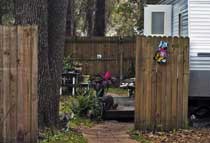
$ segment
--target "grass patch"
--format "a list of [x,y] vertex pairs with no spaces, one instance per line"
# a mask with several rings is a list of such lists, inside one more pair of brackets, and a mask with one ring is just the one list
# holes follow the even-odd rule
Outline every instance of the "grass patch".
[[83,137],[81,133],[74,131],[70,131],[66,132],[62,131],[52,131],[46,130],[42,133],[45,139],[39,142],[42,143],[88,143],[86,139]]
[[76,118],[75,118],[69,121],[68,123],[68,127],[71,128],[77,128],[81,126],[91,128],[95,123],[95,122],[87,118],[84,118],[78,117]]
[[119,95],[128,95],[128,90],[127,89],[117,88],[112,87],[108,89],[108,93],[111,93]]

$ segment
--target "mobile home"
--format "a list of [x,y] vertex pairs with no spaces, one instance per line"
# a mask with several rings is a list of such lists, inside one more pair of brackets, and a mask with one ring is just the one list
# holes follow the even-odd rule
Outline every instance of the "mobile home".
[[210,98],[210,0],[161,0],[158,4],[154,5],[145,5],[145,12],[144,35],[149,35],[178,36],[182,36],[186,37],[186,36],[190,38],[190,98],[200,98],[205,99]]

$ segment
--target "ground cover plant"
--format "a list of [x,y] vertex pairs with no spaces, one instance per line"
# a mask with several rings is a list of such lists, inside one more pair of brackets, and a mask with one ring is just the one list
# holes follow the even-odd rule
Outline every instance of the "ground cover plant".
[[83,137],[81,133],[76,131],[61,131],[55,130],[53,131],[49,130],[45,130],[42,135],[46,138],[40,142],[43,143],[87,143],[87,140]]
[[87,141],[82,135],[80,131],[80,127],[84,127],[88,128],[92,127],[95,123],[101,119],[101,116],[97,113],[99,113],[99,109],[95,106],[97,105],[96,100],[94,95],[94,91],[90,90],[86,96],[80,95],[74,97],[72,96],[62,96],[60,99],[60,108],[59,112],[60,116],[60,125],[59,129],[46,129],[40,132],[42,138],[41,143],[87,143]]

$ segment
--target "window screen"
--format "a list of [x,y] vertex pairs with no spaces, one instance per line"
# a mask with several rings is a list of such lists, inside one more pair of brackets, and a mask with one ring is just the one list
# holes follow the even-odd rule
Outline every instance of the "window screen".
[[163,12],[152,12],[152,34],[164,34],[164,17],[165,13]]

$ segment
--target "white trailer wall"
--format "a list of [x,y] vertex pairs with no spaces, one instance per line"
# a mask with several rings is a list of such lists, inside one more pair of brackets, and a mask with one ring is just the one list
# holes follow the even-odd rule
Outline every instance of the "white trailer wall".
[[[207,54],[208,53],[210,54],[210,0],[189,0],[189,30],[190,44],[191,66],[191,70],[210,70],[210,55]],[[198,54],[200,53],[206,53],[200,57]]]
[[173,16],[172,21],[172,36],[179,36],[179,14],[181,14],[181,29],[182,27],[181,32],[181,36],[188,36],[188,0],[163,0],[159,3],[162,4],[168,4],[172,5],[172,18]]

